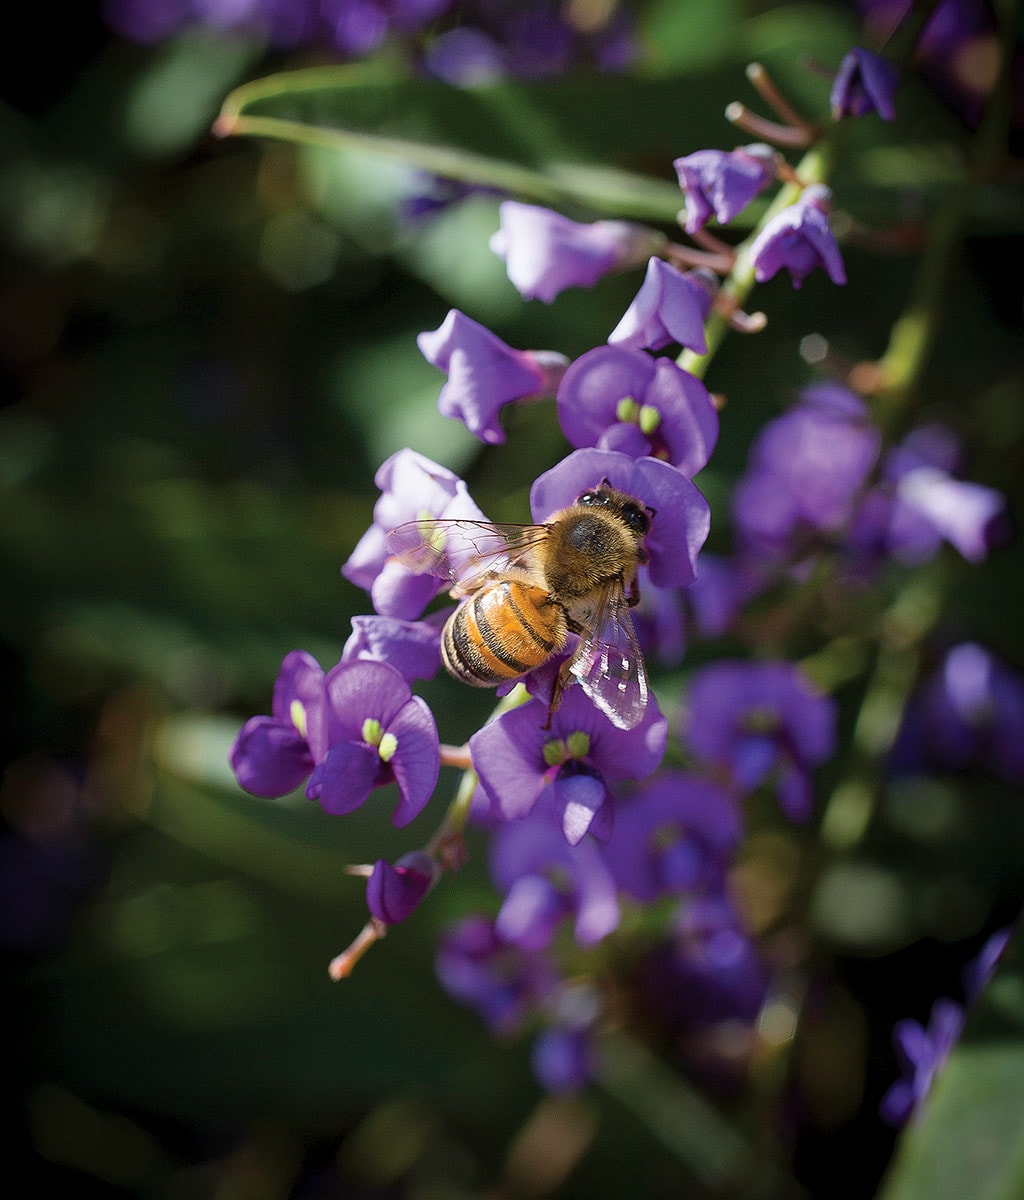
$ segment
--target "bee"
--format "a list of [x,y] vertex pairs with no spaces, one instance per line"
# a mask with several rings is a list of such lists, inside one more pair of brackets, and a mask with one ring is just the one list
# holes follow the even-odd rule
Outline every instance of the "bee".
[[386,536],[389,552],[411,571],[453,581],[449,594],[460,603],[444,625],[441,642],[443,664],[453,676],[472,686],[491,687],[528,675],[567,648],[570,633],[578,636],[577,644],[559,670],[549,704],[548,726],[565,687],[574,679],[615,726],[630,730],[643,719],[649,693],[646,672],[630,611],[640,600],[637,571],[650,558],[644,545],[655,511],[604,480],[542,525],[499,525],[471,520],[426,518],[399,526]]

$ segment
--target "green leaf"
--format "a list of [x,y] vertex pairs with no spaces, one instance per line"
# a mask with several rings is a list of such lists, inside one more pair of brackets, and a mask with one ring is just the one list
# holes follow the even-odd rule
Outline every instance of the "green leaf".
[[1019,933],[1006,951],[1006,961],[970,1016],[965,1033],[927,1098],[923,1116],[906,1129],[878,1200],[1015,1200],[1024,1194],[1024,974]]

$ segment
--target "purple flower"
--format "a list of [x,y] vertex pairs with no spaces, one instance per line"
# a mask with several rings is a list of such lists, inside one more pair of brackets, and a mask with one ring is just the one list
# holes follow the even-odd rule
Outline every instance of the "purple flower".
[[376,862],[367,883],[367,904],[371,915],[389,925],[403,921],[415,910],[437,880],[439,872],[437,862],[421,851],[415,851],[401,857],[393,866],[382,859]]
[[846,116],[860,117],[875,111],[885,120],[895,120],[894,94],[899,82],[899,72],[895,64],[860,47],[854,47],[842,60],[831,91],[830,103],[832,119],[837,121]]
[[881,1102],[880,1110],[884,1119],[894,1125],[902,1124],[920,1107],[961,1035],[965,1015],[962,1007],[948,998],[935,1001],[927,1029],[914,1020],[902,1020],[893,1029],[893,1043],[905,1075],[888,1089]]
[[683,273],[659,257],[652,257],[649,261],[644,281],[636,296],[608,339],[609,344],[639,349],[659,350],[672,343],[688,348],[700,354],[706,353],[707,345],[704,326],[717,286],[714,276],[702,271]]
[[800,541],[806,534],[837,533],[850,522],[860,492],[877,459],[882,435],[870,422],[867,409],[858,396],[839,385],[822,384],[804,390],[800,406],[766,424],[752,444],[747,467],[734,492],[733,514],[740,540],[754,555],[780,557],[802,552]]
[[329,750],[318,760],[306,788],[307,797],[318,800],[326,812],[341,815],[361,807],[373,789],[395,781],[401,794],[392,819],[396,826],[404,826],[422,810],[437,783],[440,763],[439,741],[434,717],[424,700],[412,694],[408,684],[392,665],[368,660],[340,663],[326,675]]
[[303,651],[287,654],[274,689],[273,716],[251,718],[240,732],[230,752],[230,761],[240,785],[255,795],[270,797],[285,795],[307,780],[306,794],[331,813],[342,814],[361,806],[372,789],[394,781],[398,784],[400,799],[393,818],[396,825],[405,825],[422,809],[436,785],[440,762],[438,736],[432,713],[423,700],[413,696],[401,674],[387,663],[365,660],[341,662],[325,675],[314,659]]
[[450,376],[440,392],[439,409],[444,416],[463,421],[469,430],[484,442],[498,444],[506,440],[498,419],[499,411],[504,404],[514,401],[529,401],[553,396],[568,362],[564,356],[550,351],[516,351],[483,326],[453,308],[437,331],[418,334],[418,347],[430,363]]
[[605,853],[619,887],[641,903],[650,903],[662,896],[720,891],[724,885],[726,871],[739,847],[743,831],[741,815],[732,797],[716,784],[682,771],[662,771],[627,800],[617,803],[615,829]]
[[545,792],[567,842],[574,846],[589,832],[606,837],[610,831],[612,811],[606,781],[643,778],[659,766],[667,741],[667,722],[652,697],[641,722],[630,731],[615,727],[579,688],[567,690],[558,709],[552,715],[549,729],[543,728],[547,705],[535,699],[492,720],[469,739],[472,761],[494,809],[510,821],[527,815]]
[[839,286],[846,283],[846,275],[841,255],[828,221],[831,193],[824,185],[811,185],[804,189],[799,199],[769,220],[755,239],[750,249],[750,257],[758,283],[769,280],[784,267],[788,270],[794,287],[799,288],[806,277],[817,268],[824,269],[833,283]]
[[567,368],[557,392],[558,419],[567,438],[573,446],[622,451],[634,458],[650,457],[668,461],[689,478],[706,465],[719,436],[718,414],[704,384],[667,358],[653,358],[641,350],[605,345],[587,351]]
[[803,821],[810,815],[812,804],[812,769],[827,761],[835,750],[837,709],[834,700],[818,691],[796,666],[787,662],[755,662],[719,660],[695,672],[690,685],[684,734],[695,757],[723,769],[732,785],[744,796],[771,780],[785,815],[792,821]]
[[576,451],[539,477],[531,487],[531,508],[535,522],[543,522],[557,511],[573,503],[580,494],[606,480],[613,487],[635,497],[656,512],[644,545],[650,556],[648,569],[651,581],[658,587],[685,586],[695,579],[697,554],[707,538],[710,527],[710,511],[706,501],[694,484],[679,471],[658,459],[648,458],[635,459],[621,452],[585,449]]
[[482,916],[469,916],[444,934],[439,944],[435,968],[442,985],[450,995],[475,1009],[493,1033],[506,1036],[521,1028],[553,992],[557,984],[557,974],[547,955],[528,952],[500,935],[490,920]]
[[992,978],[1013,933],[1013,926],[1007,926],[991,935],[985,942],[976,956],[964,969],[964,989],[967,1001],[972,1004],[984,990]]
[[491,249],[505,261],[509,279],[525,298],[550,302],[564,289],[575,286],[590,287],[609,272],[640,265],[664,246],[665,236],[645,226],[621,221],[600,221],[590,224],[577,223],[550,209],[509,201],[500,206],[501,227],[490,241]]
[[327,698],[324,672],[313,657],[303,651],[295,650],[286,655],[274,686],[271,716],[255,716],[244,725],[231,749],[230,762],[240,786],[252,794],[269,798],[282,796],[298,787],[308,778],[316,762],[327,752]]
[[386,662],[395,667],[409,683],[433,678],[441,667],[440,646],[440,629],[435,621],[410,621],[379,615],[362,615],[351,618],[353,632],[345,643],[341,657],[342,662],[364,659]]
[[469,495],[464,482],[447,469],[410,449],[403,449],[390,456],[377,471],[375,481],[382,493],[375,506],[373,524],[360,540],[342,569],[345,579],[369,591],[377,613],[407,619],[416,619],[428,604],[445,586],[444,581],[428,574],[414,574],[389,555],[385,540],[387,533],[401,524],[426,517],[483,520],[484,516]]
[[594,988],[585,984],[564,985],[554,1003],[554,1012],[551,1024],[537,1035],[531,1049],[531,1063],[536,1079],[548,1092],[561,1093],[579,1090],[594,1079],[596,1071],[596,1059],[594,1045],[597,1022],[600,1015],[600,1000]]
[[978,766],[1015,785],[1024,784],[1024,677],[977,643],[963,643],[951,649],[938,669],[911,699],[892,750],[891,769],[903,773],[939,767],[958,771]]
[[726,225],[776,178],[776,154],[768,145],[757,143],[729,151],[701,150],[674,161],[674,166],[685,195],[686,220],[684,228],[691,236],[703,227],[713,213],[720,225]]
[[573,920],[575,942],[582,947],[596,944],[618,927],[619,913],[614,880],[595,842],[588,839],[568,844],[553,808],[553,795],[522,819],[509,821],[495,829],[490,845],[490,867],[493,880],[505,896],[495,924],[500,937],[532,953],[549,946],[563,920]]

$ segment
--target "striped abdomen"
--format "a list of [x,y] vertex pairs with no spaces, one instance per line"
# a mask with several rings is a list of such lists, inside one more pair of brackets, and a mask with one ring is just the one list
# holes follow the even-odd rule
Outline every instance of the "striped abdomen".
[[566,639],[566,619],[563,611],[545,589],[515,580],[506,579],[486,587],[464,602],[447,621],[442,634],[442,657],[446,667],[454,676],[473,686],[493,686],[533,671],[564,646]]

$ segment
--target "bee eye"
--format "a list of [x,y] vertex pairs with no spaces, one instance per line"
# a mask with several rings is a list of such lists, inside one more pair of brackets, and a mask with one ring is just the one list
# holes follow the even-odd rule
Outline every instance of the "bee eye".
[[634,532],[644,536],[649,532],[651,524],[651,518],[649,513],[638,505],[631,503],[627,503],[622,506],[620,514],[624,523]]
[[598,489],[583,493],[578,498],[577,503],[587,506],[596,506],[607,505],[609,501],[607,493],[602,490]]

